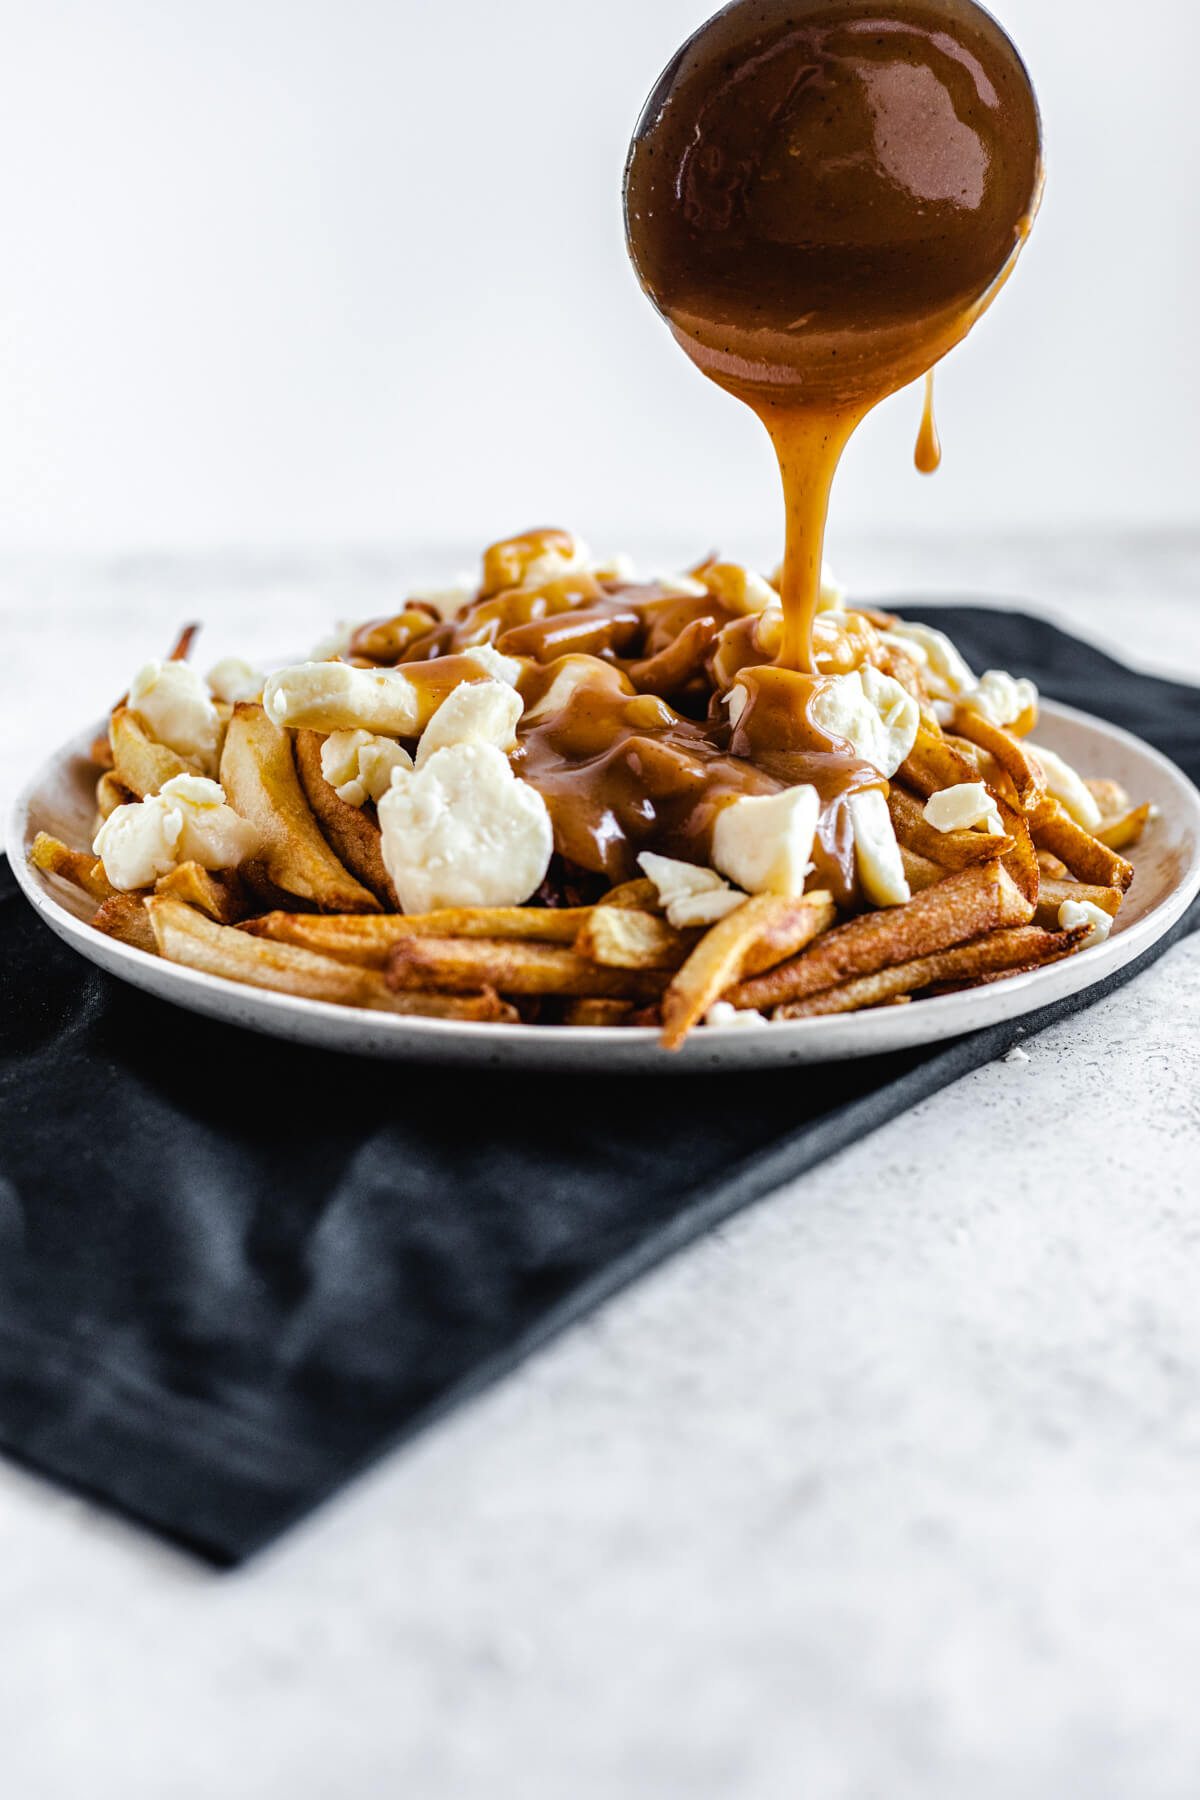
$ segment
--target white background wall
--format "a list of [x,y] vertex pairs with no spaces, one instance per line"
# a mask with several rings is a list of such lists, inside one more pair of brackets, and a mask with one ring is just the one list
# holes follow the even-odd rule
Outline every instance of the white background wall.
[[[618,196],[625,143],[646,92],[673,49],[704,15],[703,0],[169,0],[0,0],[0,547],[282,546],[488,537],[529,522],[558,519],[607,544],[682,533],[701,547],[773,536],[778,509],[770,454],[754,420],[694,373],[642,298],[624,256]],[[1200,30],[1195,0],[1004,0],[999,12],[1033,68],[1046,122],[1051,177],[1042,218],[1014,283],[940,378],[946,467],[932,483],[911,470],[919,398],[910,391],[880,411],[850,453],[835,508],[835,535],[902,525],[933,532],[1019,523],[1101,525],[1200,521],[1196,317],[1200,285],[1200,112],[1194,97]]]

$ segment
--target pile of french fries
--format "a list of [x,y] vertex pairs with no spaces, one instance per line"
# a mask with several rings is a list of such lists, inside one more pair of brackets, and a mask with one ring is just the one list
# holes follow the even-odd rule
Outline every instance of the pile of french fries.
[[[1151,814],[1111,781],[1088,782],[1102,816],[1099,831],[1086,832],[1048,790],[1044,771],[1026,742],[1033,717],[1004,730],[965,706],[939,718],[914,661],[877,643],[884,616],[848,611],[823,633],[829,668],[846,667],[865,652],[920,701],[920,725],[912,751],[890,784],[888,804],[912,897],[906,904],[841,916],[829,891],[751,896],[706,930],[672,928],[651,880],[626,881],[597,897],[567,872],[533,904],[402,914],[384,866],[374,808],[346,805],[321,774],[321,733],[277,727],[257,701],[222,706],[218,772],[230,806],[256,829],[259,851],[239,869],[214,872],[185,861],[145,890],[117,892],[96,857],[40,834],[30,852],[34,866],[75,885],[96,902],[95,928],[143,951],[231,981],[347,1006],[431,1019],[594,1027],[654,1027],[667,1050],[677,1049],[699,1024],[798,1020],[906,1003],[1042,968],[1083,948],[1091,927],[1060,928],[1062,903],[1085,900],[1115,919],[1135,872],[1123,854],[1138,841]],[[196,766],[154,738],[139,713],[122,701],[94,748],[98,815],[159,793],[164,783]],[[982,779],[995,802],[1001,829],[936,831],[924,815],[931,795]],[[376,639],[400,636],[429,618],[410,611],[370,628]],[[172,654],[186,657],[194,633],[188,628]]]

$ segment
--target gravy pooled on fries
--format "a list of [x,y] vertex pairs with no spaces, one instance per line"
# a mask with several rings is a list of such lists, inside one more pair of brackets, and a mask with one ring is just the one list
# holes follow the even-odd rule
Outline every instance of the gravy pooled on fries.
[[565,531],[534,531],[491,547],[477,590],[410,598],[395,616],[360,625],[340,648],[268,676],[227,661],[202,678],[189,664],[190,629],[167,660],[139,670],[96,745],[98,824],[91,853],[39,836],[31,860],[94,898],[97,929],[166,958],[250,985],[406,1015],[544,1025],[655,1026],[673,1049],[697,1026],[732,1028],[900,1003],[1044,966],[1106,937],[1134,873],[1122,853],[1138,841],[1150,814],[1111,781],[1088,781],[1036,741],[1037,690],[1000,670],[974,674],[941,632],[852,607],[827,576],[811,634],[816,672],[800,715],[779,693],[783,605],[774,580],[712,559],[675,578],[640,581],[621,565],[598,563]]

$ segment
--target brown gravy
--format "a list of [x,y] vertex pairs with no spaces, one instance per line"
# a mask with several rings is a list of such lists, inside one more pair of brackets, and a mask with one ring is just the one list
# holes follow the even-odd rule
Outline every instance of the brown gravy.
[[[1040,129],[1036,103],[1016,53],[996,22],[969,0],[739,0],[706,24],[678,54],[647,103],[632,146],[625,180],[629,249],[643,284],[688,355],[706,375],[751,406],[771,433],[781,469],[786,508],[784,667],[810,673],[825,521],[833,476],[853,430],[879,401],[923,374],[965,335],[1003,282],[1028,233],[1041,189]],[[922,451],[932,461],[932,431]]]

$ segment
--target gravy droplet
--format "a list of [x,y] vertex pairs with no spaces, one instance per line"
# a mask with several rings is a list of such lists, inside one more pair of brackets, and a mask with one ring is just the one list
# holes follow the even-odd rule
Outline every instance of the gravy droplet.
[[923,413],[914,458],[916,469],[923,474],[931,475],[937,472],[942,462],[942,447],[936,421],[934,402],[934,372],[930,369],[925,375]]
[[738,0],[702,27],[675,57],[647,102],[630,151],[624,187],[628,243],[640,280],[686,352],[706,375],[752,407],[772,435],[784,484],[787,520],[783,591],[786,624],[780,662],[796,671],[812,672],[811,628],[818,600],[824,528],[833,476],[850,435],[875,404],[926,372],[965,335],[1007,276],[1031,226],[1041,188],[1040,120],[1029,79],[1017,53],[997,23],[971,0]]

